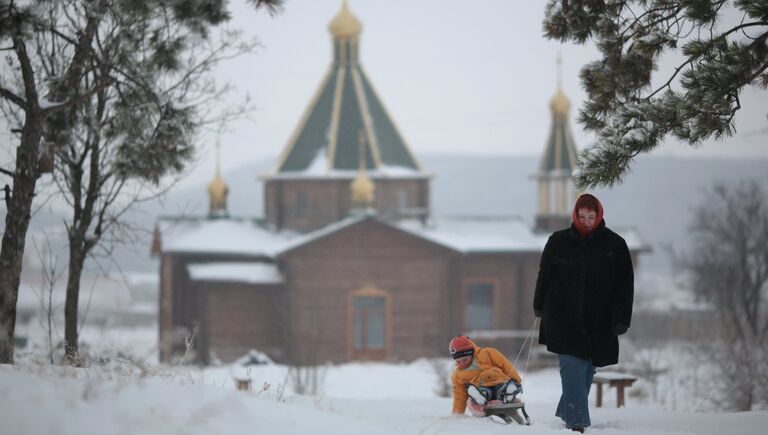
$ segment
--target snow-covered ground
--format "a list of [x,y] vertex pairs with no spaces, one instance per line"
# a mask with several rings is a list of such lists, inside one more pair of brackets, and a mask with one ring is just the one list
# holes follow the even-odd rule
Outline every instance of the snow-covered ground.
[[[155,344],[156,327],[149,325],[139,329],[123,330],[86,328],[82,338],[89,345],[90,367],[79,369],[46,364],[39,345],[17,353],[17,365],[0,365],[0,434],[17,435],[70,434],[74,435],[165,434],[348,434],[444,434],[505,433],[550,434],[565,433],[562,423],[552,414],[559,395],[559,377],[555,368],[524,373],[524,399],[533,422],[531,427],[503,426],[484,419],[450,416],[451,400],[436,393],[445,376],[438,376],[434,365],[450,366],[450,360],[422,360],[403,364],[358,363],[322,367],[316,371],[319,386],[317,394],[309,396],[296,395],[288,368],[280,365],[224,366],[203,369],[157,365]],[[592,408],[592,426],[587,432],[599,434],[764,434],[768,429],[768,410],[742,413],[695,412],[684,409],[708,409],[687,378],[668,370],[653,384],[642,379],[630,389],[626,407],[616,409],[613,391],[607,391],[605,408]],[[632,358],[651,361],[655,367],[664,367],[671,358],[676,359],[681,370],[690,374],[695,367],[681,360],[681,352],[634,350]],[[251,379],[251,391],[237,391],[232,377],[244,377]],[[30,325],[24,331],[34,338],[40,329]]]
[[[228,368],[194,370],[157,367],[144,374],[139,367],[74,369],[48,366],[0,366],[0,418],[3,434],[70,434],[74,435],[149,434],[228,434],[251,433],[274,434],[440,434],[507,433],[511,430],[532,434],[564,433],[563,425],[552,414],[559,392],[558,374],[552,368],[525,376],[524,395],[533,423],[531,427],[506,427],[487,420],[450,415],[450,399],[434,395],[435,375],[429,362],[421,360],[410,364],[349,364],[326,368],[324,392],[315,396],[296,396],[286,382],[287,368],[279,366],[262,366],[251,368],[250,375],[255,387],[249,392],[235,390]],[[663,411],[635,403],[630,398],[627,406],[619,409],[609,406],[592,410],[593,425],[589,432],[601,434],[764,434],[768,425],[768,412],[724,414]]]

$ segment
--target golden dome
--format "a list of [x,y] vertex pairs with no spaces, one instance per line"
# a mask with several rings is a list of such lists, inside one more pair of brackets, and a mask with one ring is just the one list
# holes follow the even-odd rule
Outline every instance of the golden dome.
[[570,102],[569,100],[559,87],[558,88],[556,93],[553,97],[550,102],[550,107],[554,114],[562,114],[567,115],[570,109]]
[[220,210],[226,210],[226,199],[228,192],[228,188],[223,180],[217,170],[217,172],[213,179],[208,186],[208,191],[210,203],[210,212],[213,213]]
[[368,176],[364,169],[362,169],[350,185],[351,195],[351,200],[353,208],[365,208],[373,206],[374,196],[374,184]]
[[335,38],[355,38],[361,33],[362,29],[361,23],[349,10],[346,0],[343,0],[341,9],[337,15],[333,18],[329,24],[329,30]]
[[209,213],[212,215],[217,214],[226,213],[226,199],[228,192],[228,188],[220,174],[220,142],[217,138],[216,149],[216,165],[214,179],[208,184],[209,206]]

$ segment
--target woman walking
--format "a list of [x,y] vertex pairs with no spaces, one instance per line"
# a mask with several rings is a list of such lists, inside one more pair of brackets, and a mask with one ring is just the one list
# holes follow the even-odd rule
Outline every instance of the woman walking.
[[591,425],[588,407],[588,396],[595,368],[618,363],[619,350],[618,335],[624,334],[630,326],[633,300],[634,284],[632,261],[627,245],[623,238],[606,227],[601,202],[591,194],[579,196],[573,211],[573,222],[569,228],[555,232],[550,236],[542,254],[534,299],[534,312],[541,320],[539,343],[547,346],[548,351],[556,353],[559,359],[562,394],[555,413],[564,421],[566,428],[583,433],[585,428]]

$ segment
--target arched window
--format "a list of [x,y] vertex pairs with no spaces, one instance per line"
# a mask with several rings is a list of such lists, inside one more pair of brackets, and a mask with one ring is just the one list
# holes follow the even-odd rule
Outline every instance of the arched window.
[[391,346],[391,310],[390,297],[387,292],[371,287],[367,287],[351,293],[349,299],[349,340],[350,360],[383,360],[388,358]]

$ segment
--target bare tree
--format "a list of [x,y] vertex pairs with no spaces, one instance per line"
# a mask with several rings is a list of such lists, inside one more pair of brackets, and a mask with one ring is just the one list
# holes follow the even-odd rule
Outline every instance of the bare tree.
[[726,405],[736,410],[749,410],[759,405],[768,406],[768,191],[755,180],[730,187],[724,184],[717,184],[697,209],[690,230],[694,247],[681,261],[682,267],[690,274],[693,291],[698,298],[711,304],[718,333],[711,343],[711,355],[722,371],[727,398]]
[[316,395],[320,392],[325,379],[326,369],[324,366],[315,363],[310,365],[293,365],[289,366],[287,375],[296,394],[303,395]]
[[[12,131],[20,133],[14,169],[3,169],[3,173],[12,177],[12,188],[6,185],[6,202],[7,210],[4,232],[0,249],[0,363],[13,363],[13,350],[16,310],[26,233],[29,225],[32,203],[38,178],[40,174],[39,165],[41,138],[45,119],[56,112],[65,111],[99,90],[103,84],[97,83],[94,87],[57,98],[46,92],[45,84],[35,67],[34,52],[30,53],[30,36],[36,32],[56,32],[43,16],[36,13],[36,5],[2,0],[0,4],[0,50],[8,53],[0,67],[0,102],[7,119],[12,123]],[[82,73],[87,52],[93,41],[95,14],[83,20],[79,33],[67,35],[67,44],[71,49],[61,63],[66,65],[63,75],[59,77],[61,88],[74,88],[73,84]],[[53,100],[60,104],[49,104]]]
[[[317,310],[312,310],[308,322],[312,327],[308,333],[309,340],[307,344],[298,349],[293,329],[289,331],[287,341],[291,363],[287,375],[295,392],[301,395],[317,395],[321,390],[324,383],[327,368],[320,363],[320,345],[323,335]],[[320,305],[320,298],[315,292],[313,296],[314,306]],[[294,322],[285,322],[291,324],[291,327],[295,327]]]
[[[197,45],[195,51],[172,72],[166,72],[161,81],[154,83],[141,83],[140,90],[136,89],[137,78],[117,79],[114,84],[81,104],[75,114],[69,140],[56,148],[56,169],[53,175],[59,191],[70,207],[72,214],[65,224],[69,243],[69,266],[65,307],[65,335],[67,360],[77,362],[78,344],[78,306],[81,276],[87,259],[99,244],[108,252],[114,244],[124,241],[125,233],[122,218],[136,203],[154,198],[166,190],[156,185],[158,175],[168,171],[181,170],[183,160],[191,157],[192,147],[178,147],[174,143],[189,144],[197,128],[209,122],[225,121],[247,112],[248,102],[237,108],[227,108],[219,113],[198,111],[196,115],[188,109],[194,107],[212,107],[230,88],[226,86],[219,88],[211,77],[211,70],[222,60],[249,52],[255,47],[255,43],[244,43],[237,32],[224,32],[216,43],[202,39]],[[134,112],[136,107],[144,106],[143,113],[155,114],[162,120],[167,110],[178,110],[169,106],[157,107],[155,101],[173,102],[185,114],[180,117],[174,115],[166,125],[156,125],[154,130],[133,131],[133,137],[126,144],[126,100],[118,95],[129,92],[134,94],[129,111]],[[110,48],[103,58],[115,58],[124,49],[119,42],[110,40],[110,35],[119,34],[124,23],[112,23],[100,45]],[[129,131],[136,127],[152,126],[151,120],[129,119]],[[169,146],[157,146],[156,137],[164,135]],[[100,71],[94,70],[91,79],[98,82]],[[137,146],[130,141],[142,142],[150,146]],[[141,131],[150,131],[143,139]],[[133,154],[149,155],[144,158]],[[48,73],[55,76],[55,70]]]
[[[186,61],[210,40],[210,32],[230,19],[227,1],[178,0],[171,2],[156,0],[82,0],[28,1],[0,0],[0,50],[8,53],[0,59],[0,109],[12,132],[20,134],[14,167],[0,171],[13,179],[13,187],[5,186],[7,214],[0,252],[0,363],[12,363],[16,307],[25,241],[35,189],[41,171],[40,156],[52,146],[58,154],[66,153],[89,131],[85,139],[93,144],[102,138],[111,138],[122,160],[117,169],[117,178],[139,178],[157,185],[163,176],[182,170],[193,155],[195,131],[200,125],[197,104],[205,101],[176,101],[174,91],[166,92],[177,83],[176,91],[210,85],[205,81],[196,83],[195,69],[186,78],[174,75],[189,65]],[[249,0],[252,5],[274,11],[283,0]],[[108,104],[112,109],[108,130],[99,130],[106,118],[99,116]],[[69,154],[70,159],[90,165],[94,160],[85,154]],[[107,196],[114,193],[108,186],[98,193]],[[65,333],[69,347],[77,338]],[[73,232],[81,231],[83,224],[72,225]],[[94,222],[93,234],[104,229]],[[99,212],[95,204],[90,204],[95,217]],[[86,181],[99,185],[98,177]],[[85,198],[82,203],[83,210],[89,206]],[[88,101],[88,109],[81,107]]]
[[435,382],[435,387],[433,390],[438,397],[451,397],[452,392],[451,377],[452,370],[454,365],[453,361],[445,358],[430,358],[429,363],[436,377]]
[[39,260],[41,268],[40,272],[42,279],[40,293],[37,295],[40,302],[41,312],[42,315],[38,319],[46,333],[46,355],[50,363],[54,365],[55,359],[54,351],[56,347],[54,339],[55,330],[54,309],[54,291],[58,282],[62,278],[65,269],[64,264],[55,249],[51,241],[51,236],[47,233],[45,233],[41,242],[33,241],[34,250]]

